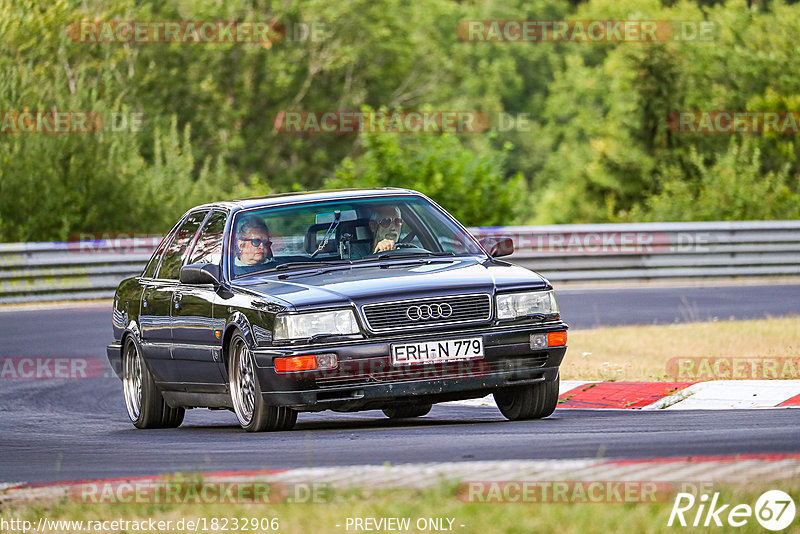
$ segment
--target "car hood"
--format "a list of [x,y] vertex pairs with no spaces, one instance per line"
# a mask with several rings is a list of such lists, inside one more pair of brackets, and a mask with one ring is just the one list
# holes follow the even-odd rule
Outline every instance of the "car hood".
[[375,302],[429,297],[443,295],[486,293],[492,294],[496,291],[527,289],[550,289],[550,284],[538,274],[523,268],[501,261],[457,258],[449,259],[437,258],[429,262],[409,261],[385,262],[381,264],[359,265],[326,268],[322,267],[316,271],[301,270],[265,273],[246,277],[235,282],[235,286],[254,292],[279,298],[298,310],[352,304],[359,306]]

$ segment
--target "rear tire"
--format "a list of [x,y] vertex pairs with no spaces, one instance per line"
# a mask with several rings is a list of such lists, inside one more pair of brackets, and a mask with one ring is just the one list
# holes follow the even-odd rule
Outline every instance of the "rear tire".
[[552,414],[556,407],[558,400],[560,377],[553,381],[541,382],[530,385],[496,391],[493,395],[500,412],[508,419],[513,421],[545,418]]
[[257,375],[255,371],[255,360],[244,338],[240,333],[236,331],[231,340],[229,346],[229,383],[234,411],[243,429],[249,432],[276,431],[289,430],[296,424],[297,412],[291,408],[269,405],[265,403]]
[[391,419],[404,419],[420,417],[428,414],[432,408],[432,404],[423,404],[419,405],[414,405],[392,406],[381,409],[385,415]]
[[135,427],[142,429],[165,428],[176,428],[182,423],[185,413],[184,408],[171,408],[164,400],[141,354],[141,350],[132,336],[128,336],[124,345],[123,358],[123,389],[128,415]]

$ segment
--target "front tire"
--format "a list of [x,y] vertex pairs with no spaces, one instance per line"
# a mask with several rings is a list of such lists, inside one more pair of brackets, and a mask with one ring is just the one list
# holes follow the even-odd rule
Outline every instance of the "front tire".
[[142,356],[140,348],[132,336],[128,336],[124,345],[123,360],[123,388],[126,406],[129,416],[134,426],[140,429],[165,428],[176,428],[182,423],[185,413],[184,408],[171,408],[164,400]]
[[385,415],[391,419],[406,419],[410,418],[421,417],[428,414],[432,408],[432,404],[422,404],[418,405],[414,405],[392,406],[381,409]]
[[553,413],[558,402],[560,378],[558,376],[555,381],[540,382],[535,384],[500,390],[493,394],[495,401],[501,413],[508,419],[513,421],[545,418]]
[[242,334],[237,332],[232,337],[229,347],[230,360],[229,369],[229,383],[234,411],[240,424],[245,431],[254,432],[289,430],[296,424],[297,412],[291,408],[268,405],[264,401],[261,388],[255,370],[255,360]]

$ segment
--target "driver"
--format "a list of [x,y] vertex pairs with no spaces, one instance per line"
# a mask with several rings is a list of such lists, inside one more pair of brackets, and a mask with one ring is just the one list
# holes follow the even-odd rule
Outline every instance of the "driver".
[[399,239],[403,222],[399,208],[394,206],[383,206],[375,210],[371,216],[369,225],[374,237],[373,240],[373,253],[381,252],[395,249],[396,244]]
[[[273,259],[269,230],[261,217],[251,215],[243,218],[237,226],[235,267],[249,267],[258,266],[267,263]],[[245,272],[253,269],[244,269]]]

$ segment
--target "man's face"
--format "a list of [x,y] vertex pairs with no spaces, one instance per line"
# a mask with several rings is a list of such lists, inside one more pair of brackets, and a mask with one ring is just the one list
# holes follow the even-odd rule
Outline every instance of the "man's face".
[[396,242],[399,239],[402,226],[401,214],[398,208],[386,207],[377,211],[377,217],[371,221],[370,226],[374,236],[374,244],[386,239]]
[[269,248],[269,233],[250,229],[242,235],[238,237],[238,244],[240,252],[240,260],[245,265],[257,265],[263,263],[268,256]]

